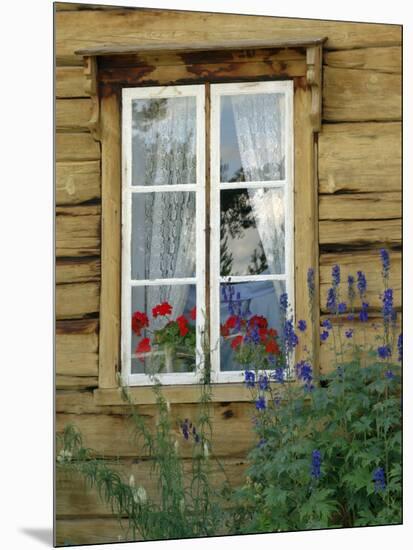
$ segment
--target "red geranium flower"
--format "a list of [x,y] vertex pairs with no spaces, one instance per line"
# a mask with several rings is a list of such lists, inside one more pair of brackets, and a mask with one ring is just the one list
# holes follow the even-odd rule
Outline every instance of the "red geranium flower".
[[[150,340],[149,338],[143,338],[138,344],[135,351],[138,354],[147,353],[151,351]],[[144,360],[142,357],[138,358],[142,361]]]
[[231,348],[235,350],[236,349],[240,346],[243,340],[243,336],[241,335],[237,335],[231,342]]
[[229,329],[226,324],[222,324],[221,327],[221,334],[223,337],[227,337],[229,334]]
[[161,316],[170,315],[172,312],[172,306],[167,302],[162,302],[162,303],[155,306],[152,310],[152,314],[154,318]]
[[190,316],[191,320],[196,320],[196,306],[190,310]]
[[260,328],[259,327],[258,332],[261,342],[264,342],[266,339],[268,334],[268,330],[265,328]]
[[137,311],[133,313],[132,320],[132,329],[134,333],[138,336],[140,336],[141,332],[142,329],[149,326],[149,320],[147,316],[144,312]]
[[188,327],[188,322],[187,318],[183,315],[182,315],[176,319],[178,326],[179,326],[180,334],[183,337],[187,334],[189,330]]
[[268,326],[268,322],[266,318],[262,316],[260,316],[254,315],[254,316],[250,318],[249,322],[250,326],[256,326],[259,328],[267,328]]
[[229,317],[228,317],[225,324],[228,329],[234,329],[238,321],[238,316],[233,315]]
[[275,338],[278,334],[277,330],[272,328],[268,330],[268,336],[271,337]]
[[280,352],[279,346],[278,345],[275,340],[269,340],[266,345],[265,349],[267,353],[277,354],[277,356]]

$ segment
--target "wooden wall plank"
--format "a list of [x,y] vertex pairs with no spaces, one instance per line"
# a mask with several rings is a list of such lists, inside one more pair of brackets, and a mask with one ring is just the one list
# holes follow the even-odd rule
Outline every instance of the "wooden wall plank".
[[402,52],[400,47],[396,46],[394,47],[377,47],[335,51],[327,51],[324,55],[324,63],[330,67],[367,70],[373,70],[379,72],[395,73],[400,74],[402,67]]
[[[83,436],[85,446],[89,447],[98,453],[110,457],[144,457],[148,455],[139,442],[137,445],[133,440],[133,425],[127,414],[127,407],[124,415],[84,414],[57,414],[56,425],[57,432],[61,433],[65,425],[72,423],[78,427]],[[234,457],[245,456],[254,444],[255,438],[252,428],[253,405],[245,403],[222,403],[211,405],[211,413],[213,430],[212,441],[213,454],[220,457]],[[184,440],[177,421],[187,418],[195,422],[198,414],[198,405],[184,404],[174,406],[174,416],[176,420],[175,435],[180,445],[182,456],[188,458],[192,456],[192,443]],[[144,406],[139,409],[147,418],[148,426],[153,427],[156,417],[156,410],[154,406]]]
[[81,325],[79,332],[75,332],[76,328],[76,321],[71,323],[75,328],[68,333],[57,330],[56,339],[56,373],[60,375],[73,376],[98,376],[98,322],[95,320],[89,324],[90,330],[86,331]]
[[[383,285],[381,271],[381,262],[378,249],[369,251],[354,251],[350,253],[329,253],[320,255],[320,285],[321,307],[323,311],[326,311],[326,302],[328,289],[331,285],[331,270],[334,265],[338,264],[341,268],[342,294],[342,300],[348,303],[347,296],[347,278],[350,273],[357,279],[357,271],[363,271],[367,279],[367,291],[366,300],[369,304],[371,308],[380,309],[382,305],[380,295],[383,290]],[[401,307],[401,253],[398,251],[390,251],[391,266],[389,284],[393,289],[394,303],[396,307]],[[356,306],[360,308],[359,297],[356,301]]]
[[57,98],[81,98],[88,97],[90,94],[86,91],[85,86],[86,82],[83,71],[83,67],[56,67],[55,72],[55,93]]
[[58,258],[56,262],[56,284],[75,283],[98,281],[100,280],[100,258]]
[[323,73],[323,108],[322,115],[324,121],[394,121],[401,120],[401,75],[395,74],[382,73],[372,70],[362,70],[329,67],[325,66]]
[[387,193],[363,193],[355,194],[319,195],[319,220],[357,220],[380,219],[388,219],[401,218],[402,212],[402,199],[401,192],[391,192]]
[[56,211],[56,253],[57,257],[69,257],[96,256],[100,255],[100,206],[76,206],[74,207],[58,207]]
[[99,313],[100,284],[96,282],[78,283],[57,285],[56,290],[56,315],[57,319],[81,318],[89,314]]
[[74,205],[93,200],[100,199],[100,161],[89,161],[87,162],[60,162],[56,163],[56,205]]
[[[103,543],[120,542],[132,539],[124,537],[124,530],[120,527],[117,519],[103,518],[88,518],[86,519],[58,519],[56,522],[55,541],[57,546],[66,546],[88,544],[86,545]],[[125,523],[125,528],[128,526]]]
[[80,390],[90,388],[96,388],[98,385],[98,377],[89,377],[81,376],[83,377],[60,375],[56,375],[56,390]]
[[63,65],[81,64],[81,59],[74,57],[74,51],[81,48],[105,45],[138,45],[149,42],[193,43],[195,41],[205,41],[207,50],[209,44],[215,41],[243,39],[265,38],[278,40],[297,38],[304,39],[327,36],[326,49],[347,49],[371,46],[392,46],[401,44],[401,27],[396,25],[370,24],[268,17],[165,10],[119,10],[105,11],[57,12],[55,17],[56,25],[56,53],[58,64]]
[[334,221],[326,220],[319,222],[319,241],[320,245],[366,246],[371,246],[375,244],[388,245],[399,245],[401,242],[401,220],[395,220],[342,221]]
[[[114,516],[109,505],[102,502],[96,490],[85,487],[83,478],[79,475],[71,475],[63,470],[57,469],[57,489],[56,508],[57,516],[61,518],[79,517]],[[142,461],[135,463],[130,460],[122,460],[119,464],[115,464],[111,467],[120,474],[127,484],[130,475],[134,475],[136,485],[144,487],[149,498],[158,501],[158,481],[151,470],[151,464],[147,461]],[[224,458],[221,462],[221,467],[212,459],[209,466],[210,470],[209,474],[212,485],[217,488],[222,487],[226,480],[234,487],[241,482],[248,462],[243,458]],[[183,460],[183,466],[186,482],[189,483],[191,479],[190,473],[192,466],[192,460]],[[225,475],[221,469],[225,468]]]
[[81,161],[100,160],[100,146],[92,137],[90,133],[56,133],[56,161]]
[[347,123],[327,125],[323,125],[319,138],[319,193],[352,192],[370,192],[399,191],[401,187],[401,123]]
[[88,129],[88,124],[91,118],[92,108],[92,103],[90,99],[84,98],[78,98],[74,99],[56,99],[56,128],[59,130],[64,130],[79,131]]

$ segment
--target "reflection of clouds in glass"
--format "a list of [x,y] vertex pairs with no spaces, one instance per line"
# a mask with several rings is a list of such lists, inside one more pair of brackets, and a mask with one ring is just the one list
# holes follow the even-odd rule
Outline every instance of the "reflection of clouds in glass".
[[255,227],[245,229],[241,239],[237,238],[233,238],[228,234],[228,246],[233,254],[233,261],[231,273],[233,275],[246,275],[246,267],[249,263],[254,250],[259,247],[260,239],[257,231]]

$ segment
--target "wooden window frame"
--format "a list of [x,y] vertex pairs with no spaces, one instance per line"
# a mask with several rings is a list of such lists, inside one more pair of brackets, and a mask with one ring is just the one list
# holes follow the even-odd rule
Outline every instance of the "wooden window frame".
[[[121,87],[200,83],[269,80],[293,80],[294,88],[294,222],[295,261],[294,270],[295,318],[310,319],[306,284],[308,267],[314,268],[315,285],[318,290],[318,221],[317,134],[321,126],[322,50],[326,37],[306,40],[293,40],[280,42],[256,41],[227,42],[213,45],[207,43],[185,46],[154,44],[138,47],[121,46],[90,49],[75,52],[84,57],[86,88],[92,99],[93,110],[89,125],[93,137],[101,143],[102,164],[102,223],[101,278],[98,388],[95,392],[96,403],[102,405],[114,405],[122,403],[116,375],[120,368],[121,237]],[[310,352],[318,369],[319,337],[319,291],[314,296],[313,323],[301,337],[296,352],[296,361]],[[250,393],[241,382],[224,384],[213,384],[213,399],[217,401],[250,401]],[[199,400],[200,390],[199,385],[177,386],[164,387],[165,397],[171,402],[190,403]],[[138,403],[153,403],[154,396],[150,387],[132,387],[131,391]],[[206,208],[207,226],[209,222],[209,212]]]

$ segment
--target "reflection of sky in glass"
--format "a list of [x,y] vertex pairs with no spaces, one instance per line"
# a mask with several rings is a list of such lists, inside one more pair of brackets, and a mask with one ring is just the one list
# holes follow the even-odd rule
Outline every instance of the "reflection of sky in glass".
[[[241,168],[241,160],[239,152],[232,106],[230,97],[222,96],[221,99],[221,122],[220,126],[221,142],[221,181],[230,181]],[[226,172],[222,165],[228,165]]]

